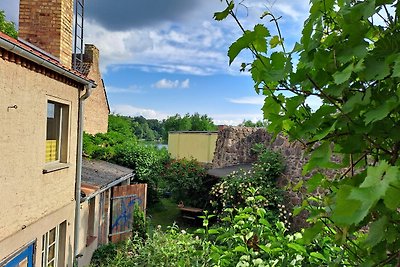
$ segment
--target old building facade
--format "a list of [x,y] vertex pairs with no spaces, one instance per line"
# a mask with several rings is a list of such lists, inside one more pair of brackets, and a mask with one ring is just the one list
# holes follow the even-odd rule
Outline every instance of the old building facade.
[[0,217],[0,266],[73,266],[74,256],[74,226],[76,207],[76,186],[79,139],[79,120],[83,97],[87,97],[89,92],[95,83],[83,75],[71,70],[73,0],[56,0],[52,1],[20,0],[20,19],[19,36],[28,42],[16,40],[0,33],[0,152],[0,196],[1,200]]

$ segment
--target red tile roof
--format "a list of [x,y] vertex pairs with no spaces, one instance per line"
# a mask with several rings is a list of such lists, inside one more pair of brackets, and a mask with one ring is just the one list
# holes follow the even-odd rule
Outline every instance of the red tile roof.
[[[54,65],[59,67],[68,72],[85,80],[94,84],[95,83],[93,80],[89,79],[85,75],[66,66],[62,64],[57,60],[53,58],[50,57],[42,52],[27,45],[22,42],[11,37],[2,32],[0,32],[0,39],[6,40],[7,41],[12,44],[17,46],[22,49],[30,53],[35,55],[44,60]],[[13,52],[12,50],[9,52]]]

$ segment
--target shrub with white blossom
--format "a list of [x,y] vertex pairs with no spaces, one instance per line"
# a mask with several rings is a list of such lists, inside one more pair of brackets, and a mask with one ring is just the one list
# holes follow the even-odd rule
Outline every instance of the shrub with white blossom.
[[266,197],[264,201],[258,204],[271,211],[271,219],[277,219],[279,216],[282,221],[287,221],[288,215],[283,207],[283,191],[276,186],[276,181],[285,169],[284,161],[280,153],[265,149],[260,154],[257,161],[252,165],[252,169],[248,171],[242,170],[236,171],[224,178],[212,188],[210,194],[212,198],[211,203],[215,213],[220,214],[224,208],[238,208],[246,206],[246,200],[250,195],[249,188],[254,188],[258,194]]

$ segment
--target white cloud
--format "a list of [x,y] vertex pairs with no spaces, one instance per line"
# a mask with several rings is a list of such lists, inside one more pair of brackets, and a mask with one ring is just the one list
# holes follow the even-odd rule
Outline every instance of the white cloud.
[[157,67],[160,70],[166,70],[171,73],[186,73],[198,75],[208,75],[216,73],[226,72],[229,68],[226,53],[228,46],[235,37],[227,38],[228,34],[223,34],[222,30],[217,24],[211,23],[201,23],[195,28],[185,25],[166,24],[157,28],[149,27],[124,31],[110,31],[95,23],[96,21],[86,20],[86,42],[95,44],[100,49],[101,63],[101,68],[103,72],[113,65],[128,65]]
[[264,103],[265,96],[252,96],[250,97],[246,97],[230,99],[227,99],[229,102],[237,104],[244,104],[259,105],[263,105]]
[[169,116],[168,114],[151,109],[149,109],[137,107],[130,105],[115,105],[111,107],[111,112],[117,114],[134,117],[137,116],[142,116],[146,118],[147,119],[156,119],[160,120],[165,119]]
[[131,85],[131,86],[125,88],[110,86],[106,86],[106,90],[108,94],[119,93],[140,93],[142,92],[139,86],[135,85]]
[[181,87],[184,88],[189,88],[190,86],[190,80],[188,79],[185,80],[181,82]]
[[190,86],[190,80],[188,79],[182,81],[176,80],[170,80],[163,78],[165,79],[162,79],[153,84],[152,83],[152,87],[160,89],[166,89],[183,88],[189,88]]
[[214,119],[213,120],[214,124],[219,125],[230,125],[234,126],[238,125],[244,121],[245,120],[251,120],[252,122],[256,122],[263,119],[263,115],[260,111],[260,113],[252,114],[211,114],[210,117]]

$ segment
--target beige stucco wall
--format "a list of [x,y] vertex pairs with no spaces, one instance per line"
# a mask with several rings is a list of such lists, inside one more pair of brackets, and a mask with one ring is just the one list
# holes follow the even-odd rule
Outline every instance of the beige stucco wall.
[[93,45],[85,45],[85,62],[91,64],[89,72],[87,76],[90,79],[94,80],[97,86],[93,91],[91,95],[85,102],[84,125],[84,131],[91,134],[102,133],[106,133],[108,129],[108,116],[109,112],[107,98],[105,88],[102,80],[101,73],[99,66],[99,50]]
[[188,158],[193,158],[203,163],[211,163],[213,159],[218,133],[216,132],[170,132],[168,139],[168,152],[172,155],[170,156],[177,159]]
[[[5,256],[6,251],[11,251],[14,247],[5,246],[5,239],[25,233],[27,229],[42,229],[35,236],[39,236],[50,229],[46,226],[30,228],[31,226],[39,224],[43,219],[66,206],[73,206],[76,168],[77,125],[79,90],[75,88],[0,58],[0,167],[0,243],[0,260]],[[43,175],[43,170],[45,166],[45,153],[47,106],[47,99],[56,100],[69,105],[69,143],[67,161],[70,167]],[[65,213],[63,217],[60,213],[60,219],[70,221],[74,214]],[[7,107],[17,105],[17,109]],[[36,234],[30,233],[31,238]]]
[[[78,260],[78,266],[85,266],[89,265],[92,256],[98,245],[98,239],[96,238],[93,242],[88,245],[87,242],[88,230],[89,208],[89,203],[87,199],[85,202],[81,203],[80,208],[80,224],[78,252],[82,255]],[[99,201],[100,197],[98,195],[94,197],[95,204],[94,229],[94,236],[98,236],[99,212]]]
[[36,253],[34,257],[37,266],[41,266],[42,236],[49,230],[66,221],[65,266],[69,267],[73,266],[74,222],[75,202],[71,202],[55,212],[50,214],[13,235],[1,241],[0,242],[0,262],[9,255],[26,244],[36,240]]

